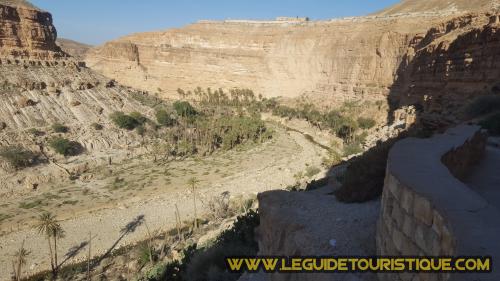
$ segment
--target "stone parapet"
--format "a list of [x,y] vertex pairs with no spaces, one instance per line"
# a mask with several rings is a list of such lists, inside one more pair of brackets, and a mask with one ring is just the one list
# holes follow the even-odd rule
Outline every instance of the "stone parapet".
[[[493,260],[500,257],[500,246],[497,241],[500,236],[500,227],[498,223],[499,211],[490,205],[478,194],[469,188],[456,177],[463,178],[466,171],[478,161],[485,149],[486,137],[477,126],[460,126],[429,139],[419,139],[411,138],[398,142],[392,149],[389,155],[383,194],[381,212],[377,226],[377,254],[388,256],[493,256]],[[420,273],[382,274],[378,277],[383,281],[450,280],[500,280],[500,275],[497,270],[492,273],[473,276],[469,274],[424,274]]]

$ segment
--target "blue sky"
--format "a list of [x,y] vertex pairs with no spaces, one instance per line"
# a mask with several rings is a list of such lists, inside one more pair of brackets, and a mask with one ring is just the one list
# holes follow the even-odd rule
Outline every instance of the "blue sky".
[[307,16],[313,19],[325,19],[348,16],[366,15],[398,2],[398,0],[243,0],[94,0],[32,0],[31,2],[37,6],[52,13],[59,36],[94,45],[134,32],[151,31],[183,26],[201,19],[271,19],[277,16]]

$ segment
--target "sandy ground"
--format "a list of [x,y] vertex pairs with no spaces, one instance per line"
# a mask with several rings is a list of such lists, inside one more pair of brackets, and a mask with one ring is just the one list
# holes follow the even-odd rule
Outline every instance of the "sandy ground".
[[[48,250],[45,238],[37,234],[33,227],[37,215],[43,210],[49,210],[57,214],[66,233],[66,237],[59,243],[59,260],[64,261],[69,250],[88,240],[89,232],[94,236],[92,247],[95,256],[145,238],[147,234],[146,224],[150,230],[169,229],[175,225],[174,206],[178,205],[183,221],[193,217],[192,196],[186,185],[187,178],[194,176],[201,180],[198,190],[198,209],[201,214],[207,209],[203,204],[213,196],[228,191],[233,198],[253,196],[262,191],[284,188],[295,182],[294,175],[305,170],[307,166],[320,167],[321,159],[326,151],[308,140],[300,133],[285,130],[276,126],[276,134],[273,140],[257,147],[246,148],[239,151],[226,152],[205,158],[160,164],[149,159],[136,159],[122,165],[114,165],[111,172],[106,168],[94,169],[91,180],[79,181],[61,186],[53,186],[49,197],[46,190],[40,190],[36,198],[19,198],[19,200],[34,200],[42,197],[44,204],[32,209],[23,209],[18,207],[23,201],[14,201],[0,206],[2,212],[14,212],[14,217],[0,224],[1,230],[5,234],[0,237],[0,280],[9,280],[12,256],[25,239],[25,247],[31,251],[27,264],[28,273],[34,273],[48,268]],[[145,222],[132,232],[122,235],[121,230],[140,215],[144,217]],[[73,257],[66,259],[65,264],[85,259],[87,249],[83,248]],[[71,204],[61,204],[66,201]]]

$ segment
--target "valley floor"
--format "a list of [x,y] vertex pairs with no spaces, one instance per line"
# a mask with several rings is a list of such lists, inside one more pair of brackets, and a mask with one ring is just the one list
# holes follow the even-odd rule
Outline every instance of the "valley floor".
[[[31,274],[48,268],[48,252],[46,239],[32,228],[36,217],[42,209],[55,213],[62,220],[61,224],[66,232],[66,237],[59,242],[59,260],[66,264],[86,259],[87,248],[80,249],[74,256],[68,257],[69,253],[88,240],[90,231],[93,237],[92,246],[92,255],[97,255],[146,238],[148,230],[170,229],[175,226],[174,205],[178,205],[182,220],[192,219],[193,209],[192,196],[185,182],[191,177],[196,177],[201,180],[197,193],[198,201],[198,212],[206,213],[206,203],[213,197],[228,191],[233,199],[253,197],[260,192],[273,189],[282,189],[295,183],[294,175],[303,171],[308,167],[320,167],[321,160],[326,153],[325,149],[312,142],[300,133],[286,130],[280,125],[272,125],[276,132],[274,139],[260,146],[245,148],[240,150],[218,153],[210,157],[163,163],[149,159],[134,159],[122,164],[112,165],[112,171],[107,167],[93,170],[93,176],[85,181],[76,181],[68,185],[54,187],[49,196],[40,193],[44,200],[61,202],[73,200],[74,204],[48,204],[44,207],[29,209],[18,208],[24,198],[13,199],[9,204],[1,206],[0,212],[17,211],[11,219],[0,224],[0,230],[4,233],[0,238],[0,280],[8,280],[10,275],[12,256],[19,248],[24,239],[26,249],[31,251],[27,265],[27,271]],[[124,236],[122,229],[142,215],[146,223]]]

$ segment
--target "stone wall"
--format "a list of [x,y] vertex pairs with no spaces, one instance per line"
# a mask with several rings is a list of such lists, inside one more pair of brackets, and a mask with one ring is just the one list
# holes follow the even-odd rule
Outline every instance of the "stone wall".
[[[499,211],[452,175],[464,176],[467,169],[478,161],[485,148],[485,136],[476,126],[461,126],[429,139],[417,139],[411,138],[398,142],[392,149],[389,155],[380,215],[377,227],[377,250],[379,255],[390,256],[493,256],[493,261],[500,253],[500,247],[494,243],[500,235],[498,224]],[[379,280],[500,280],[498,272],[481,276],[477,279],[468,274],[455,275],[445,274],[425,274],[419,273],[383,274],[379,275]]]

